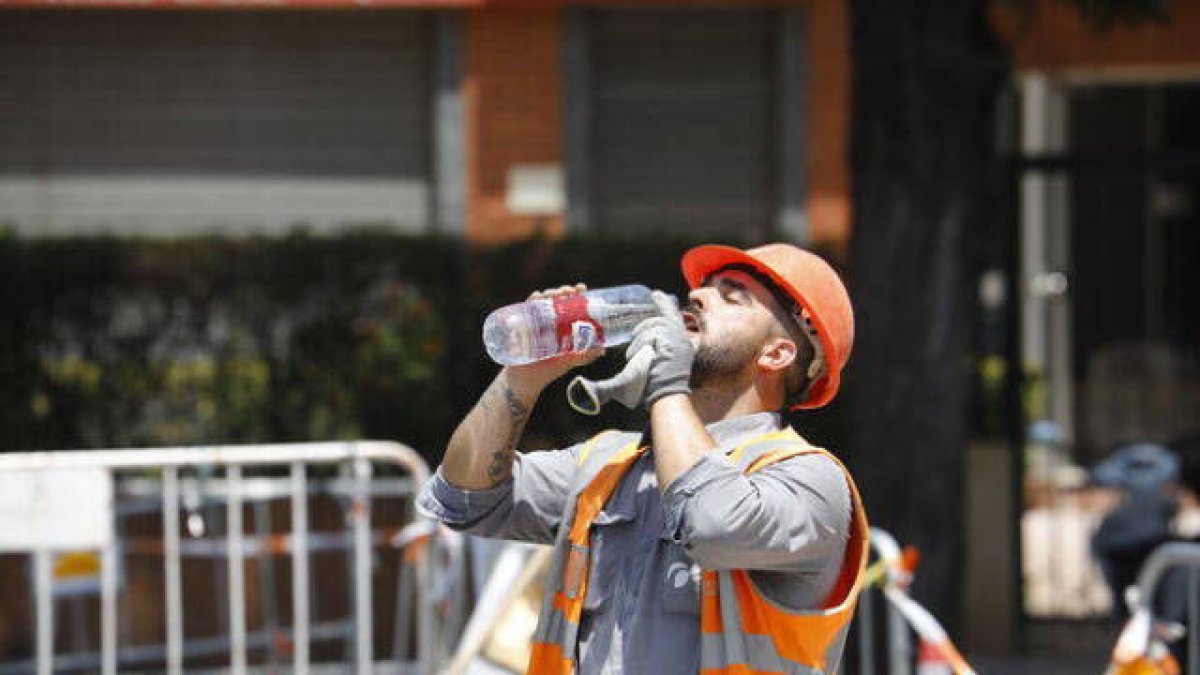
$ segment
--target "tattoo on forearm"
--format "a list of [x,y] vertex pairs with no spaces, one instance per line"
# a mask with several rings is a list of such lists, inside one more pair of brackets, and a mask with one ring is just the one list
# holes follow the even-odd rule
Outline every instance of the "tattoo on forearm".
[[[492,462],[488,469],[488,474],[491,479],[497,482],[506,478],[511,470],[512,460],[516,448],[529,414],[529,409],[512,390],[505,386],[501,386],[502,392],[509,425],[509,431],[501,446],[492,452]],[[483,402],[486,409],[492,410],[492,402],[487,400],[493,392],[489,392],[489,396],[485,396]]]

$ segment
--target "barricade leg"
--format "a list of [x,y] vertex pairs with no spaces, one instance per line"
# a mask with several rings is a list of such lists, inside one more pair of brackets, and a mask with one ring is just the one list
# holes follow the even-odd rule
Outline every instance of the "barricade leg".
[[309,575],[308,542],[308,517],[306,468],[303,462],[293,462],[291,466],[291,507],[292,529],[291,553],[292,561],[293,637],[294,656],[293,665],[295,675],[307,675],[309,670],[309,602],[308,585]]
[[38,675],[50,675],[53,671],[54,643],[54,610],[52,580],[52,552],[42,549],[34,552],[35,584],[37,622],[36,645]]
[[371,474],[371,465],[367,459],[359,457],[353,460],[354,494],[352,509],[354,582],[356,647],[356,662],[358,675],[370,675],[373,667],[372,638],[373,634],[371,592],[371,567],[370,500],[368,491]]
[[163,469],[163,486],[164,570],[166,590],[167,638],[167,670],[170,675],[181,675],[183,663],[182,636],[183,631],[182,618],[182,595],[180,550],[178,469],[172,465]]
[[889,647],[889,675],[911,675],[912,651],[908,625],[902,614],[889,603],[885,603],[887,607],[888,639]]
[[864,588],[859,597],[858,619],[860,675],[875,675],[874,648],[874,598],[875,592],[870,588]]
[[1200,573],[1194,565],[1188,568],[1187,628],[1188,652],[1188,675],[1200,675],[1200,634],[1200,611],[1198,611],[1198,605],[1200,590]]
[[230,625],[231,645],[230,665],[234,675],[245,674],[247,663],[246,651],[247,647],[246,638],[244,560],[243,544],[244,534],[242,506],[242,468],[238,465],[230,465],[226,471],[227,485],[227,529]]
[[117,544],[113,542],[102,551],[101,572],[101,636],[102,670],[103,675],[114,675],[117,671],[117,605],[116,601],[117,583]]

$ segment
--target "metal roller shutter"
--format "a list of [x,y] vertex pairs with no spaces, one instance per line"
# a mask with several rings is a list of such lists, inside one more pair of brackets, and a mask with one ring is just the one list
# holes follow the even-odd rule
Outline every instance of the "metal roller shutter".
[[106,230],[122,233],[189,234],[198,231],[276,231],[302,223],[320,229],[367,220],[423,229],[430,220],[430,159],[431,18],[413,11],[315,12],[293,11],[68,11],[5,12],[0,26],[0,218],[34,234]]
[[635,233],[657,231],[765,236],[775,218],[775,120],[777,111],[778,13],[771,10],[662,10],[597,11],[590,15],[587,31],[591,106],[589,155],[591,224],[602,231]]

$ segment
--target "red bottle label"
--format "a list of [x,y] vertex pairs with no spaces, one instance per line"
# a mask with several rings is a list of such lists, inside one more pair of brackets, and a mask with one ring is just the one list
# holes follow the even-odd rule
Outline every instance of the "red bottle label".
[[591,327],[595,334],[595,339],[591,341],[593,345],[603,345],[604,335],[602,327],[588,314],[588,301],[585,295],[579,294],[572,294],[552,298],[552,303],[555,313],[555,327],[559,348],[559,353],[568,353],[576,351],[576,338],[577,324],[581,323]]

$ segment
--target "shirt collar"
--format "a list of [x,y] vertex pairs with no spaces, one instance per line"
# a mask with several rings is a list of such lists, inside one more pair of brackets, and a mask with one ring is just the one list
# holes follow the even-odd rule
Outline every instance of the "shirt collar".
[[749,438],[781,430],[783,428],[782,415],[777,412],[760,412],[717,421],[706,426],[707,430],[717,444],[727,451]]
[[[721,420],[706,425],[706,429],[723,452],[729,452],[742,442],[756,436],[781,430],[784,426],[781,412],[759,412]],[[650,443],[651,433],[651,426],[647,423],[640,442],[643,446]]]

